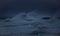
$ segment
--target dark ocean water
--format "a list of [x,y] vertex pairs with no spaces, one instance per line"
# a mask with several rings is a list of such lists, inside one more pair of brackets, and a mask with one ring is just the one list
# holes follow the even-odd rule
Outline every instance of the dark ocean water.
[[20,13],[14,17],[12,18],[8,18],[4,20],[5,19],[1,20],[0,21],[0,35],[3,36],[60,36],[59,33],[60,35],[60,19],[56,16],[54,15],[52,18],[51,15],[46,14],[46,15],[36,13],[35,11],[33,12],[33,11],[26,14],[27,13]]
[[0,36],[60,36],[60,6],[59,8],[60,4],[59,1],[60,3],[60,1],[54,0],[0,0]]

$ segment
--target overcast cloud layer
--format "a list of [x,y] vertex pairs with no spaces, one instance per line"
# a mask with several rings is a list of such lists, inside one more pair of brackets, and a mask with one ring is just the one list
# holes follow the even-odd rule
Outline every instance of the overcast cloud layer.
[[34,10],[44,11],[44,12],[48,11],[52,13],[55,12],[60,9],[59,5],[60,7],[60,4],[58,0],[0,0],[0,16],[2,17],[9,16],[13,16],[18,13],[22,11],[26,11],[26,12]]

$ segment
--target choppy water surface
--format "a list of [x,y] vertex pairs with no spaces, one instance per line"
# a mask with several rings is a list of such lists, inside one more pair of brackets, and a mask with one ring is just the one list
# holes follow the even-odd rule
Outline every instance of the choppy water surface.
[[20,13],[14,17],[12,18],[8,18],[4,20],[0,20],[0,36],[60,36],[60,18],[56,16],[51,17],[51,15],[43,14],[39,14],[35,12],[28,12],[30,13],[25,14],[27,13]]

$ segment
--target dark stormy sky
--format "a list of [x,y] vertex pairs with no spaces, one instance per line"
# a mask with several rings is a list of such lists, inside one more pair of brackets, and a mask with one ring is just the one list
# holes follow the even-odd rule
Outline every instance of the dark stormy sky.
[[0,0],[0,17],[11,16],[13,16],[18,13],[23,11],[27,11],[26,12],[34,10],[45,11],[45,12],[48,11],[52,13],[53,13],[60,9],[60,4],[58,0]]

